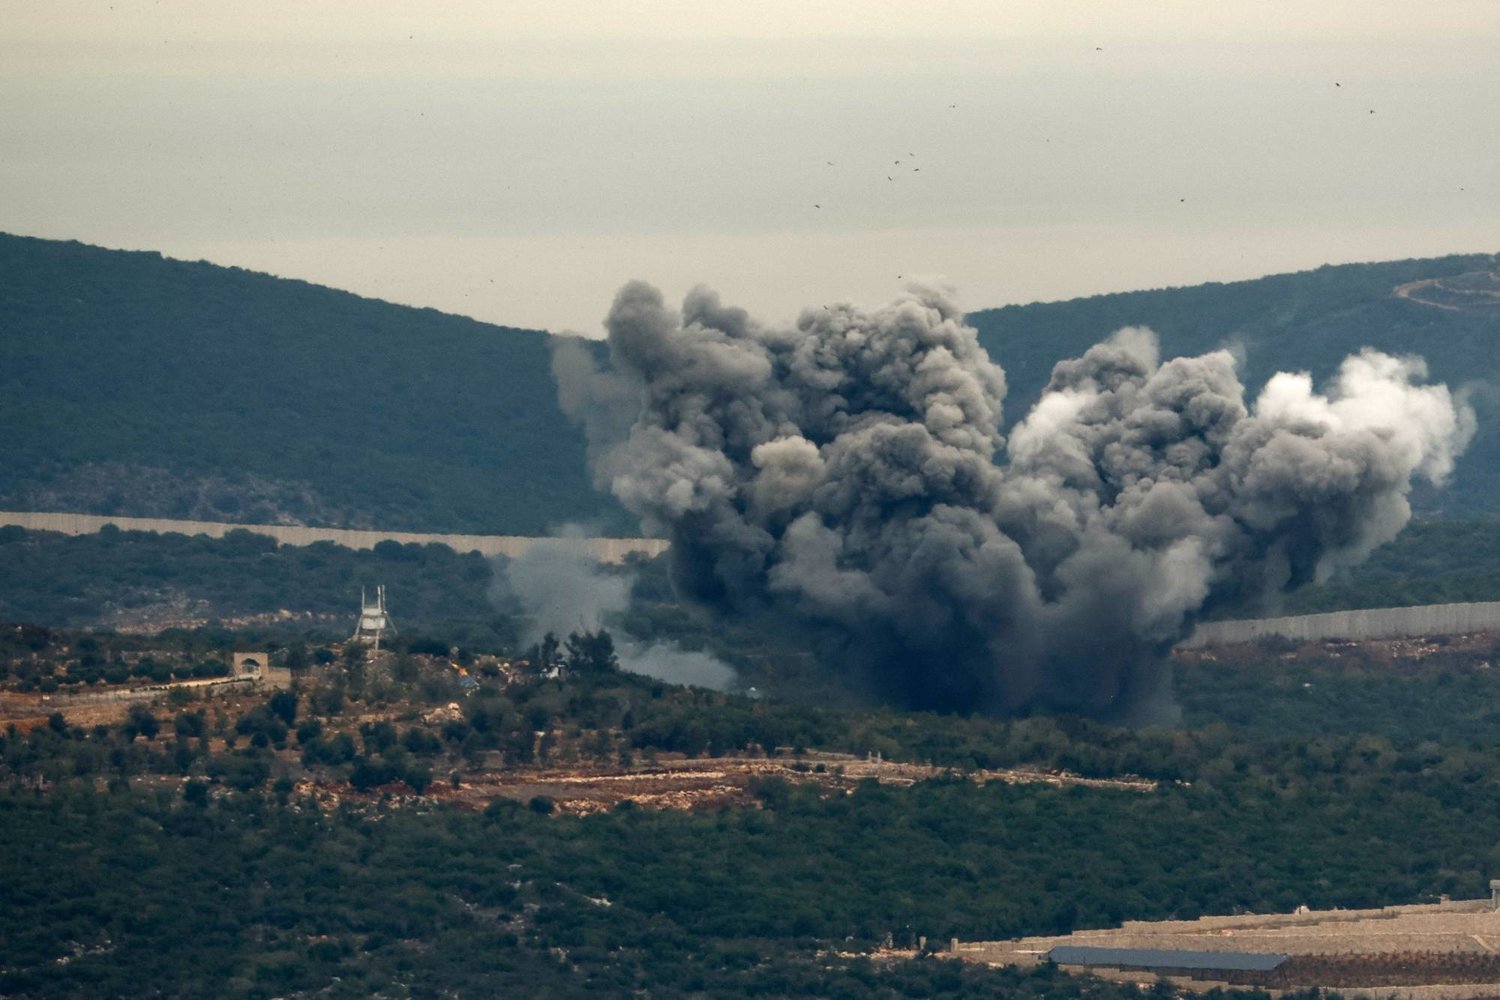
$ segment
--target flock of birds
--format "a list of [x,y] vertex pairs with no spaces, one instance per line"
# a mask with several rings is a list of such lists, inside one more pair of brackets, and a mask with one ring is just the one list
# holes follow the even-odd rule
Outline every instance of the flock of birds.
[[[827,167],[836,167],[838,164],[834,161],[825,161]],[[913,152],[908,152],[906,155],[908,159],[915,159],[917,155]],[[893,161],[893,166],[900,166],[904,162],[900,159]],[[895,177],[891,174],[886,174],[886,181],[894,181]],[[911,167],[910,171],[914,173],[920,172],[921,167]],[[814,203],[813,207],[816,209],[822,209],[821,203]]]
[[[885,178],[889,182],[894,182],[896,176],[888,173]],[[825,161],[827,167],[836,167],[837,163],[833,161]],[[915,159],[916,155],[913,151],[906,154],[908,159]],[[903,161],[898,159],[893,162],[893,166],[900,167]],[[821,203],[814,203],[813,208],[819,210],[823,209]],[[1341,81],[1334,81],[1334,87],[1342,89]],[[920,167],[910,167],[912,173],[920,172]],[[957,104],[948,104],[948,109],[957,110]],[[1096,46],[1094,51],[1099,52],[1104,51],[1102,46]],[[1186,197],[1179,197],[1179,203],[1186,203]],[[1368,111],[1368,115],[1373,115],[1377,112],[1373,108]],[[1044,141],[1050,142],[1050,138]]]

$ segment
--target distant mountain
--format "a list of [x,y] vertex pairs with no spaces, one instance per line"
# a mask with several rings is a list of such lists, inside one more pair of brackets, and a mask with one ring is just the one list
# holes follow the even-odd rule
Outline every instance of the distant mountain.
[[[544,332],[500,327],[238,269],[62,242],[0,235],[0,509],[55,510],[261,523],[277,521],[415,530],[534,534],[566,521],[586,522],[599,532],[630,533],[634,524],[614,502],[590,489],[582,437],[557,408]],[[1011,381],[1006,418],[1014,420],[1035,399],[1056,360],[1077,354],[1121,325],[1149,325],[1160,333],[1165,353],[1192,353],[1234,342],[1246,353],[1251,384],[1284,367],[1329,374],[1342,356],[1364,345],[1427,357],[1435,379],[1475,384],[1482,429],[1449,492],[1420,499],[1429,512],[1468,516],[1500,510],[1500,437],[1493,429],[1500,412],[1500,311],[1487,291],[1495,257],[1470,256],[1337,267],[1261,279],[981,311],[969,317]]]

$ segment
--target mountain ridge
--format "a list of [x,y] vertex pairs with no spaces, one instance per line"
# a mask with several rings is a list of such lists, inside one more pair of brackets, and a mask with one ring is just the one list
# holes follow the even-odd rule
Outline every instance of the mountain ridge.
[[[627,514],[589,484],[582,434],[560,412],[550,372],[548,332],[492,324],[239,268],[0,233],[0,419],[7,462],[0,466],[0,508],[380,529],[536,535],[579,522],[599,533],[626,534],[635,528]],[[1448,491],[1415,495],[1427,515],[1488,516],[1500,487],[1500,444],[1492,432],[1500,374],[1496,312],[1449,310],[1392,294],[1397,285],[1495,268],[1495,255],[1470,255],[1335,266],[1235,282],[1218,282],[977,310],[967,317],[1008,377],[1007,423],[1026,412],[1058,359],[1077,355],[1123,325],[1155,329],[1166,357],[1235,345],[1245,355],[1244,378],[1252,394],[1273,370],[1294,369],[1327,378],[1342,357],[1364,346],[1427,358],[1433,379],[1472,385],[1482,428]]]

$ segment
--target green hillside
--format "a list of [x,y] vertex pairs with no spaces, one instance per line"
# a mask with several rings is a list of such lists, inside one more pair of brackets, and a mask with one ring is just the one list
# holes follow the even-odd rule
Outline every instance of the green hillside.
[[[299,663],[297,693],[134,706],[109,724],[57,709],[43,725],[0,727],[0,996],[34,998],[149,996],[824,998],[1006,997],[1010,1000],[1184,1000],[1193,995],[1164,982],[1143,988],[1068,975],[1049,963],[1029,972],[876,949],[1061,934],[1128,921],[1482,899],[1500,861],[1492,790],[1500,779],[1500,676],[1482,652],[1448,652],[1395,665],[1350,650],[1288,663],[1271,652],[1238,668],[1184,663],[1172,681],[1184,718],[1163,728],[1125,729],[1071,717],[1010,719],[849,710],[688,690],[596,667],[550,678],[478,670],[473,694],[460,696],[449,664],[401,637],[389,668],[296,643],[269,647],[273,662]],[[255,641],[240,633],[182,633],[145,637],[0,629],[0,681],[16,688],[146,666],[146,676],[198,671]],[[761,769],[737,799],[664,809],[638,783],[679,753],[717,769],[716,756],[754,754]],[[588,775],[632,778],[611,808],[582,816],[544,780]],[[803,752],[830,750],[945,768],[919,781],[853,780],[844,763]],[[1003,767],[1150,780],[1113,787],[979,780],[975,769]],[[1269,1000],[1267,992],[1212,990],[1208,1000]],[[1436,933],[1407,947],[1415,969],[1419,950],[1452,948]],[[1338,992],[1286,991],[1285,1000],[1340,1000]],[[1397,986],[1351,988],[1347,996],[1393,996]]]
[[0,506],[264,522],[287,516],[311,523],[535,534],[565,520],[589,520],[613,532],[630,531],[626,516],[589,488],[581,436],[560,414],[548,370],[547,334],[504,328],[242,270],[43,240],[0,235]]
[[[581,434],[560,414],[548,370],[547,335],[391,304],[243,270],[56,241],[0,236],[0,507],[265,523],[276,519],[359,527],[531,534],[568,520],[627,534],[634,527],[625,512],[590,488]],[[1307,368],[1326,376],[1343,355],[1364,345],[1427,356],[1434,376],[1455,384],[1496,382],[1500,309],[1464,308],[1457,291],[1427,297],[1461,305],[1451,310],[1392,296],[1397,284],[1493,268],[1489,255],[1335,267],[1244,282],[1106,296],[977,312],[970,318],[1010,378],[1009,420],[1026,411],[1058,358],[1073,356],[1123,324],[1156,328],[1168,353],[1196,352],[1235,342],[1245,350],[1252,384],[1278,368]],[[1474,393],[1482,428],[1450,491],[1418,500],[1431,515],[1470,516],[1494,512],[1500,477],[1500,438],[1490,430],[1497,408],[1492,389]]]

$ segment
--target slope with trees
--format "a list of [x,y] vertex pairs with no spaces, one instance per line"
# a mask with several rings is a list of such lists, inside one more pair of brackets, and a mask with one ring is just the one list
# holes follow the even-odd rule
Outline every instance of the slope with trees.
[[496,327],[426,309],[409,308],[243,270],[38,239],[0,235],[0,427],[5,427],[5,460],[0,466],[0,506],[259,522],[284,519],[352,527],[538,534],[565,521],[591,521],[616,531],[629,528],[621,512],[590,489],[581,434],[560,414],[549,373],[548,336],[541,332]]
[[[566,521],[585,522],[601,532],[630,533],[635,525],[613,501],[591,489],[582,436],[558,409],[545,332],[504,328],[237,269],[62,242],[0,235],[0,426],[5,428],[5,462],[0,465],[0,508],[175,517],[254,523],[286,520],[357,527],[535,535]],[[1391,293],[1410,281],[1494,267],[1493,257],[1481,255],[1332,267],[1250,281],[1112,295],[976,312],[969,318],[1010,379],[1009,420],[1024,414],[1058,359],[1074,356],[1123,325],[1156,328],[1168,353],[1198,352],[1229,344],[1244,352],[1250,385],[1288,366],[1327,376],[1341,357],[1366,345],[1427,357],[1434,377],[1459,385],[1497,379],[1500,313],[1438,309]],[[1484,391],[1476,394],[1482,428],[1450,491],[1419,497],[1423,510],[1467,516],[1491,510],[1500,475],[1500,436],[1489,430],[1497,409]]]
[[[1222,671],[1186,670],[1176,682],[1187,716],[1172,728],[1136,732],[1073,718],[996,720],[812,708],[676,688],[599,669],[507,682],[487,676],[456,717],[429,724],[421,708],[455,696],[430,678],[362,677],[351,660],[233,717],[207,703],[134,710],[122,723],[84,728],[59,715],[36,729],[0,733],[0,867],[9,905],[0,909],[0,992],[12,996],[388,994],[705,995],[1137,997],[1137,993],[1056,974],[966,969],[940,960],[872,961],[878,945],[1053,933],[1138,919],[1329,906],[1358,907],[1481,895],[1500,860],[1490,790],[1500,775],[1495,713],[1500,677],[1471,663],[1444,663],[1372,684],[1366,671],[1342,662],[1284,665],[1271,655],[1228,679]],[[774,779],[759,784],[751,807],[684,812],[627,806],[581,818],[506,799],[477,812],[446,804],[432,773],[466,776],[469,757],[497,753],[525,768],[536,730],[573,735],[576,745],[700,753],[789,740],[947,763],[958,772],[903,788],[866,782],[848,795]],[[961,772],[976,762],[1000,761],[1105,773],[1129,769],[1161,780],[1151,793],[973,782]],[[303,771],[342,779],[362,793],[330,807],[299,791]],[[36,635],[0,641],[0,656],[13,661],[35,653]],[[90,637],[61,637],[73,649]]]

